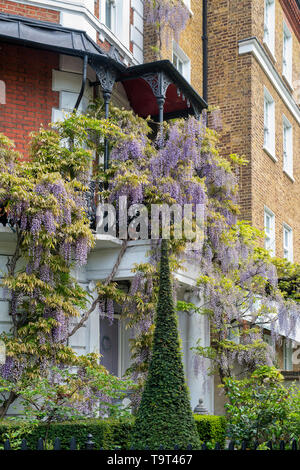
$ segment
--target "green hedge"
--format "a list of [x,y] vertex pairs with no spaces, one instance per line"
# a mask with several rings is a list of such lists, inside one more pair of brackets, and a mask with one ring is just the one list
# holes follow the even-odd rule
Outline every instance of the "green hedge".
[[[53,443],[56,437],[60,438],[62,450],[69,448],[71,438],[75,437],[78,448],[84,449],[88,434],[92,434],[96,449],[102,448],[107,449],[113,449],[117,447],[124,448],[129,447],[129,437],[133,423],[133,419],[112,420],[114,419],[91,419],[68,422],[64,422],[52,423],[48,432],[48,441]],[[46,425],[41,423],[31,434],[21,437],[26,437],[27,442],[29,449],[35,449],[39,438],[45,438],[47,429]],[[10,423],[4,422],[0,424],[0,444],[3,444],[6,438],[5,434],[8,432],[9,428],[12,430],[18,427],[17,423]]]
[[[53,443],[55,438],[59,437],[61,441],[61,445],[64,450],[69,448],[71,438],[75,437],[78,448],[84,449],[88,434],[92,434],[97,449],[101,448],[109,450],[117,448],[128,449],[129,445],[130,434],[133,427],[133,418],[125,418],[120,420],[110,419],[93,419],[68,422],[52,423],[48,433],[48,441]],[[219,416],[212,416],[194,415],[197,429],[201,441],[214,443],[218,441],[222,446],[224,445],[226,429],[226,421],[225,417]],[[30,449],[35,449],[39,438],[45,438],[46,432],[46,425],[40,424],[30,435],[25,436]],[[8,430],[15,430],[18,426],[17,422],[10,422],[4,421],[0,423],[0,445],[4,444]]]
[[292,435],[296,437],[299,436],[300,436],[300,418],[299,413],[295,413],[292,413],[289,418],[289,427],[288,425],[290,436]]
[[223,449],[224,448],[226,435],[226,431],[227,421],[225,416],[206,415],[194,415],[195,420],[198,433],[201,441],[205,442],[205,443],[209,442],[214,445],[218,441]]

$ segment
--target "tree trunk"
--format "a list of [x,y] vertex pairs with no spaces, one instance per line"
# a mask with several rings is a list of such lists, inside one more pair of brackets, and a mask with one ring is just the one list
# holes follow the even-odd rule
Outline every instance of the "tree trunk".
[[10,392],[9,396],[7,399],[0,408],[0,419],[2,419],[5,417],[8,410],[11,404],[17,399],[18,395],[13,392]]

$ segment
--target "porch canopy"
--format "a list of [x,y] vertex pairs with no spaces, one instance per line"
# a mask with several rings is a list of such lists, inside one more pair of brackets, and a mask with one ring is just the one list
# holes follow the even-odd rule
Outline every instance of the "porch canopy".
[[88,36],[86,32],[64,27],[58,24],[41,21],[8,14],[0,13],[0,41],[56,52],[62,54],[83,57],[83,87],[86,80],[86,69],[87,63],[95,70],[97,79],[91,86],[101,85],[104,99],[108,110],[108,105],[113,87],[116,81],[122,83],[126,92],[129,102],[134,112],[141,117],[151,116],[153,120],[160,122],[169,119],[194,115],[198,118],[207,104],[168,60],[159,61],[128,67],[123,64],[120,54],[115,47],[111,46],[109,53],[105,51]]

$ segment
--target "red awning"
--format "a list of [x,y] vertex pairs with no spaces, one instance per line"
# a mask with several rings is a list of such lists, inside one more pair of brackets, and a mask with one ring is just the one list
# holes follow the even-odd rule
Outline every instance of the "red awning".
[[[158,115],[158,108],[157,101],[149,84],[143,78],[135,78],[137,79],[126,80],[122,83],[124,87],[131,106],[135,113],[144,118],[150,115],[150,116],[154,117]],[[166,94],[166,98],[164,108],[164,113],[167,115],[172,114],[181,115],[193,114],[190,103],[187,98],[183,98],[182,92],[178,92],[177,86],[173,83],[169,85]]]

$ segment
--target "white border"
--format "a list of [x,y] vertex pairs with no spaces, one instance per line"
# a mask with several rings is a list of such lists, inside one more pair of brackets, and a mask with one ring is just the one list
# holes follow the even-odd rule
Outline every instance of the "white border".
[[255,57],[267,76],[286,106],[289,110],[299,125],[300,123],[300,110],[298,106],[290,93],[283,80],[280,76],[266,53],[256,37],[249,38],[239,41],[239,55],[242,55],[250,53]]

